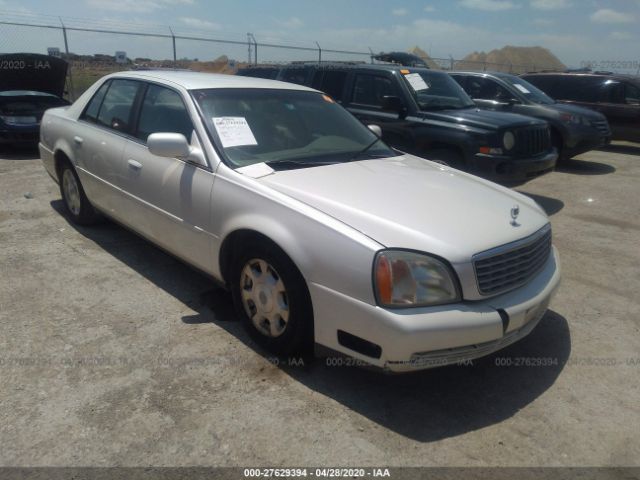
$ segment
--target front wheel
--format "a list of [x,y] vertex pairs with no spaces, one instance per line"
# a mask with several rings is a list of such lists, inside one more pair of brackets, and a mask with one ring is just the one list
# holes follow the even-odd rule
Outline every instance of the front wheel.
[[263,244],[256,244],[244,248],[235,260],[231,282],[233,299],[236,310],[249,334],[255,341],[268,350],[279,355],[284,355],[308,353],[313,341],[313,317],[310,297],[303,277],[290,259],[278,248]]
[[98,215],[86,196],[76,172],[70,164],[65,162],[60,169],[60,189],[66,209],[73,222],[80,225],[90,225],[95,223],[98,219]]

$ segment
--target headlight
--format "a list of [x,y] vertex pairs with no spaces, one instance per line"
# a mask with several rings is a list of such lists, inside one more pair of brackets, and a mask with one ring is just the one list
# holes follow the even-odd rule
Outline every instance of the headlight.
[[564,122],[579,125],[581,124],[586,126],[590,126],[591,122],[586,117],[579,115],[574,115],[566,113],[562,114],[561,113],[561,118]]
[[374,262],[374,287],[378,304],[385,307],[412,307],[434,305],[454,302],[460,300],[460,297],[453,274],[445,263],[429,255],[400,250],[385,250],[378,253]]
[[515,138],[514,134],[510,131],[508,131],[504,133],[503,138],[503,144],[506,150],[511,150],[515,145]]

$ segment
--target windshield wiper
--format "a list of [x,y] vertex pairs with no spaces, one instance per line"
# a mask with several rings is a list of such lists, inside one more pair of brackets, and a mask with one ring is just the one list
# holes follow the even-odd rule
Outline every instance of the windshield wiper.
[[276,166],[292,165],[295,167],[301,166],[310,167],[317,166],[330,165],[335,164],[341,162],[333,161],[317,161],[306,159],[288,159],[277,159],[264,162],[267,165],[272,167],[278,165]]
[[[376,139],[365,147],[350,158],[346,162],[351,162],[357,159],[363,155],[368,151],[377,143],[382,140],[378,136]],[[388,155],[384,155],[385,157]]]

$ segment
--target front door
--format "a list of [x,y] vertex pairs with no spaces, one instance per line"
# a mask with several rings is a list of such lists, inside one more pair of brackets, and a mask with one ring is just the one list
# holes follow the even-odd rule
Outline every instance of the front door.
[[211,272],[211,252],[212,238],[210,234],[211,197],[214,174],[205,167],[182,159],[161,157],[151,154],[146,145],[148,136],[153,133],[166,132],[183,134],[195,147],[200,145],[187,109],[180,94],[176,90],[149,83],[143,98],[135,135],[137,140],[127,142],[123,156],[127,174],[125,185],[126,193],[131,202],[131,215],[133,223],[140,232],[170,252],[205,271]]
[[407,127],[407,122],[398,112],[386,111],[384,107],[384,98],[388,96],[403,98],[397,87],[393,78],[389,75],[362,72],[355,74],[348,97],[348,110],[366,125],[375,124],[381,127],[383,134],[382,138],[387,143],[404,151],[412,151],[415,143],[410,134],[411,129]]

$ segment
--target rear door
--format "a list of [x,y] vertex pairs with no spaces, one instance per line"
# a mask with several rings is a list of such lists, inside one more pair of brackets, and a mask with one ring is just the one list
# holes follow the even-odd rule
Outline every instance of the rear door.
[[149,83],[142,96],[134,137],[127,142],[123,156],[126,167],[125,189],[130,202],[130,216],[137,230],[167,250],[206,271],[211,271],[211,238],[209,234],[211,207],[210,199],[213,185],[213,172],[204,166],[181,159],[161,157],[152,154],[146,146],[149,134],[162,132],[181,133],[194,146],[201,147],[200,141],[181,93],[165,86]]
[[124,221],[123,215],[126,209],[123,203],[122,189],[125,171],[122,156],[127,139],[130,137],[134,106],[139,96],[142,83],[137,81],[122,79],[115,79],[105,82],[97,91],[85,109],[76,125],[71,139],[80,179],[90,201],[111,216]]

